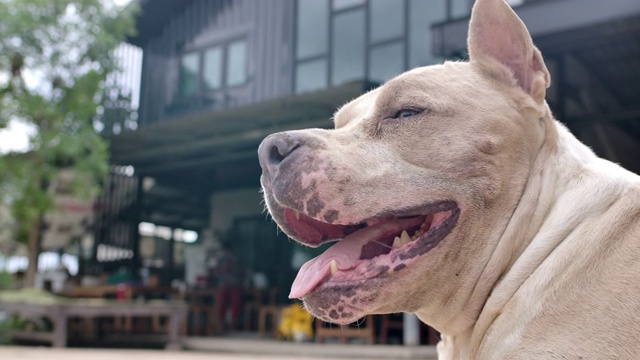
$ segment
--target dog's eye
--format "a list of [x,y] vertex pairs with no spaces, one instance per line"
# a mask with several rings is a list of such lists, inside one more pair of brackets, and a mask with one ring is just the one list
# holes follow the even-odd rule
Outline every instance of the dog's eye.
[[410,109],[402,109],[395,114],[394,118],[406,118],[419,114],[419,111],[414,110]]

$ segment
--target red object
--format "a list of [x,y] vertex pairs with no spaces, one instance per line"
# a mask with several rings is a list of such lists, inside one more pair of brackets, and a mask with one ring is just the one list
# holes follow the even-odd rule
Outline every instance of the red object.
[[208,282],[208,276],[204,275],[200,276],[199,275],[196,279],[196,285],[199,287],[203,288],[207,286]]
[[118,284],[117,286],[116,297],[118,301],[122,301],[126,300],[127,296],[127,286],[124,284]]
[[219,319],[224,323],[226,312],[229,307],[231,311],[232,324],[236,325],[239,320],[242,307],[243,296],[241,287],[234,285],[227,285],[219,288],[219,298],[217,302],[217,307]]

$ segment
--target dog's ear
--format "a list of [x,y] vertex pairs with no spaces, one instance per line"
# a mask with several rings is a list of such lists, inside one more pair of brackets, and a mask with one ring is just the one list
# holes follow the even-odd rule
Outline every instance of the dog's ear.
[[469,28],[468,47],[471,61],[486,62],[492,59],[506,66],[511,71],[518,85],[538,102],[543,102],[546,90],[550,84],[550,75],[545,65],[540,51],[534,46],[530,35],[524,24],[504,0],[477,0],[473,9]]

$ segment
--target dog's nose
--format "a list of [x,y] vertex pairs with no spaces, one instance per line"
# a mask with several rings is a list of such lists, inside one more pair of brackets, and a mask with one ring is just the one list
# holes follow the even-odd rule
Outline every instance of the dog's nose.
[[265,174],[273,174],[284,160],[300,146],[299,140],[285,133],[277,133],[268,136],[263,140],[258,149],[258,155],[261,168]]

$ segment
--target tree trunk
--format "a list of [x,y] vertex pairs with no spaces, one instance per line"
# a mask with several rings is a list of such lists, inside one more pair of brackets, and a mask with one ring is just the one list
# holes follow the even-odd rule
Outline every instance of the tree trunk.
[[40,251],[41,220],[42,216],[38,216],[35,221],[29,233],[28,242],[28,266],[25,278],[24,287],[35,287],[35,280],[38,269],[38,262]]

